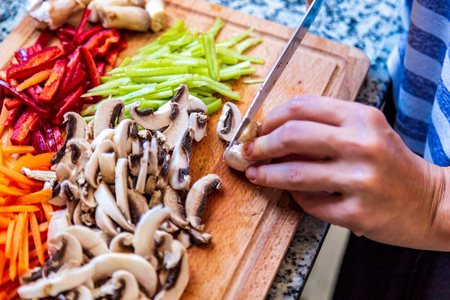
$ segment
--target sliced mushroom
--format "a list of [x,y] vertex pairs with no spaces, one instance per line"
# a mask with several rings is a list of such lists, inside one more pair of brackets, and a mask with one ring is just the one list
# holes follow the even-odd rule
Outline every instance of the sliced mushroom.
[[58,210],[54,212],[49,224],[47,241],[48,245],[48,252],[50,256],[54,254],[57,250],[56,243],[56,238],[58,234],[62,232],[71,225],[71,217],[68,213],[67,209],[62,210]]
[[150,146],[150,145],[149,141],[145,141],[142,145],[142,153],[143,153],[142,157],[140,161],[140,167],[139,172],[137,177],[136,188],[135,186],[136,191],[142,194],[143,194],[145,189],[147,176],[148,168]]
[[149,209],[147,203],[146,198],[135,190],[133,189],[128,189],[127,193],[128,197],[128,198],[131,220],[133,224],[137,224],[141,218],[143,214],[145,214],[148,210]]
[[25,167],[22,167],[21,173],[31,179],[35,179],[36,180],[45,182],[47,181],[56,180],[56,173],[53,171],[45,171],[35,170],[31,170]]
[[131,222],[131,218],[129,209],[127,192],[128,188],[127,184],[128,172],[128,160],[125,158],[119,158],[116,165],[115,174],[115,190],[116,202],[119,209],[127,220]]
[[97,109],[95,121],[94,126],[94,139],[105,129],[110,128],[115,128],[116,124],[120,122],[123,118],[124,112],[124,104],[123,100],[117,99],[109,99],[100,103]]
[[169,233],[174,233],[180,230],[180,228],[171,221],[169,219],[168,221],[164,222],[160,225],[159,229],[163,230]]
[[97,207],[97,203],[94,196],[94,189],[93,187],[88,185],[89,184],[84,184],[80,189],[80,199],[82,203],[86,206],[93,208]]
[[[184,251],[181,259],[177,265],[173,268],[169,269],[169,273],[166,279],[161,291],[155,296],[154,300],[171,299],[179,299],[183,293],[188,283],[189,278],[189,274],[188,257],[182,245],[180,246],[181,251]],[[174,241],[174,243],[178,243],[178,241]]]
[[175,268],[180,261],[182,257],[185,252],[185,248],[181,243],[176,240],[172,239],[170,244],[165,245],[167,246],[164,252],[164,267],[169,270]]
[[51,161],[51,164],[54,165],[60,162],[66,151],[67,142],[73,138],[77,138],[84,139],[86,123],[83,118],[78,114],[73,112],[69,112],[64,115],[64,123],[66,123],[66,137],[64,145],[60,148]]
[[171,210],[170,219],[177,225],[181,227],[185,227],[190,223],[186,219],[185,213],[185,209],[183,204],[181,201],[180,193],[169,186],[167,186],[165,190],[163,200],[164,206],[169,208]]
[[172,110],[171,102],[170,101],[161,106],[156,112],[151,108],[139,110],[138,109],[140,106],[140,102],[137,101],[129,105],[129,112],[132,118],[141,126],[147,129],[154,130],[166,127],[170,124],[170,117]]
[[135,278],[139,285],[141,291],[148,297],[153,297],[156,291],[157,285],[157,279],[156,272],[153,266],[142,257],[138,255],[125,253],[110,253],[101,255],[92,259],[89,265],[93,265],[95,271],[92,276],[92,280],[94,283],[105,278],[111,277],[114,272],[120,270],[127,271],[134,275]]
[[65,295],[64,294],[65,300],[76,300],[80,299],[85,300],[94,300],[92,293],[92,292],[87,286],[83,285],[80,286],[75,288],[69,292]]
[[79,201],[74,210],[72,220],[73,218],[73,224],[76,225],[83,225],[83,222],[81,220],[81,213],[82,215],[81,208],[81,201]]
[[132,244],[133,238],[133,234],[127,232],[123,232],[115,236],[111,241],[109,246],[110,252],[115,253],[134,253],[134,249]]
[[39,280],[26,285],[22,285],[18,290],[19,297],[26,299],[43,298],[52,296],[53,297],[63,292],[76,288],[89,280],[94,273],[94,265],[88,264],[79,268],[65,269],[51,276]]
[[163,204],[163,192],[160,190],[155,190],[152,195],[149,204],[149,208],[152,208],[156,206],[157,205]]
[[94,151],[102,142],[106,140],[113,141],[113,140],[115,136],[115,130],[110,128],[105,128],[107,129],[102,130],[98,136],[92,141],[91,145],[91,149]]
[[97,236],[95,232],[88,228],[87,227],[75,225],[76,226],[71,226],[64,231],[73,236],[77,239],[81,246],[84,254],[91,258],[102,254],[109,253],[108,247],[104,241]]
[[238,171],[245,172],[247,168],[257,163],[257,161],[249,161],[244,158],[242,154],[242,148],[243,144],[241,143],[240,143],[232,145],[229,149],[227,148],[226,152],[225,150],[223,157],[227,165],[232,168]]
[[177,239],[183,246],[183,247],[187,249],[192,245],[191,240],[191,236],[187,231],[183,230],[178,234]]
[[57,235],[53,247],[54,247],[54,251],[43,267],[43,275],[47,276],[51,273],[57,273],[63,266],[66,268],[75,268],[81,266],[83,259],[83,253],[82,248],[80,244],[76,238],[68,233],[62,232]]
[[96,224],[95,221],[95,212],[96,208],[94,208],[84,205],[84,203],[80,201],[80,209],[81,213],[80,218],[81,222],[86,226],[90,227]]
[[207,122],[207,117],[205,114],[201,113],[191,113],[189,117],[189,127],[192,128],[193,132],[193,137],[195,141],[199,142],[206,136]]
[[195,229],[191,229],[188,231],[190,236],[190,241],[193,245],[197,246],[203,244],[209,244],[210,240],[212,239],[212,235],[211,235],[207,233],[203,233]]
[[149,260],[155,268],[158,266],[157,262],[155,258],[155,250],[154,235],[160,224],[167,220],[171,212],[169,208],[160,205],[153,208],[143,215],[140,221],[137,225],[133,240],[133,244],[135,251],[135,253]]
[[259,132],[259,130],[261,123],[257,122],[250,122],[248,126],[247,126],[242,134],[239,138],[238,142],[243,143],[247,142],[257,137]]
[[156,188],[161,190],[165,189],[168,184],[169,178],[169,171],[171,158],[170,154],[168,154],[166,155],[159,173],[159,176],[157,182]]
[[102,285],[97,291],[96,295],[96,299],[102,299],[110,297],[113,299],[118,300],[139,299],[139,287],[134,275],[129,272],[123,270],[119,270],[112,273],[112,278]]
[[104,211],[99,206],[96,208],[95,215],[95,220],[96,224],[102,231],[104,233],[109,237],[115,236],[119,234],[119,229],[120,229]]
[[64,180],[61,184],[61,187],[60,194],[64,196],[68,201],[72,201],[80,199],[80,197],[79,190],[77,185],[68,180]]
[[95,119],[93,119],[89,122],[88,122],[85,128],[85,139],[90,142],[92,142],[94,138],[94,127]]
[[124,229],[128,231],[133,231],[134,229],[132,225],[133,224],[129,224],[119,209],[116,203],[114,196],[108,186],[103,182],[101,182],[98,187],[94,194],[96,200],[103,211],[109,216],[119,225]]
[[157,179],[155,175],[149,175],[145,184],[144,193],[147,195],[152,196],[155,190],[156,186],[156,181]]
[[176,104],[172,104],[173,108],[170,118],[171,122],[169,126],[163,133],[166,137],[166,142],[170,150],[172,150],[177,142],[183,135],[186,130],[189,126],[189,117],[186,108],[182,108],[181,106]]
[[115,130],[116,131],[113,140],[116,146],[117,150],[117,154],[118,158],[127,158],[127,155],[132,151],[129,147],[128,140],[130,136],[131,130],[131,126],[133,123],[133,121],[129,119],[126,119],[121,122],[120,122]]
[[115,182],[115,172],[116,158],[116,154],[113,152],[106,152],[108,153],[103,153],[99,154],[98,161],[100,171],[102,178],[106,183],[110,184],[114,184]]
[[242,117],[239,108],[234,104],[230,102],[226,102],[223,106],[221,115],[217,124],[216,131],[220,138],[228,142],[230,142],[237,128],[241,121]]
[[151,175],[156,176],[159,174],[158,161],[158,139],[155,137],[153,137],[150,144],[149,155],[148,163],[149,161],[148,170],[148,174]]
[[187,110],[188,114],[196,113],[207,114],[207,110],[208,110],[206,105],[202,100],[197,97],[193,96],[194,95],[189,94],[188,99],[188,103]]
[[76,175],[70,167],[63,163],[58,163],[56,166],[55,174],[56,178],[59,182],[61,182],[67,179],[68,180],[73,181]]
[[115,147],[114,143],[110,140],[104,140],[95,150],[86,164],[85,171],[84,170],[85,177],[88,183],[95,188],[97,188],[101,177],[98,176],[99,170],[99,158],[100,154],[105,153],[110,153],[115,152]]
[[128,156],[128,166],[130,175],[136,177],[139,175],[139,171],[141,167],[141,160],[143,157],[143,153],[138,153],[140,154],[132,154]]
[[173,152],[172,158],[170,162],[169,173],[169,182],[173,189],[180,190],[187,190],[189,189],[191,177],[189,175],[189,168],[192,145],[192,131],[189,127],[184,133],[181,138],[177,143]]
[[68,141],[67,146],[68,151],[70,154],[71,163],[76,166],[77,172],[81,172],[92,155],[92,152],[90,148],[90,144],[85,140],[80,138],[72,138],[72,139]]
[[208,195],[214,191],[219,188],[222,182],[219,176],[214,174],[210,174],[203,177],[194,183],[190,191],[187,196],[186,201],[186,210],[187,220],[191,225],[193,227],[203,232],[204,225],[201,224],[201,219],[206,206],[207,200]]

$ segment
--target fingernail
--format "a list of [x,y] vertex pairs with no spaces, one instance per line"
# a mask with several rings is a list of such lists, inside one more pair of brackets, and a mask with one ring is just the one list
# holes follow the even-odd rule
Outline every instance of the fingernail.
[[246,174],[247,178],[251,181],[254,181],[256,179],[257,169],[256,167],[251,167],[246,170]]
[[243,155],[247,157],[251,156],[254,145],[254,144],[253,140],[252,142],[245,143],[243,147],[243,153],[244,151]]

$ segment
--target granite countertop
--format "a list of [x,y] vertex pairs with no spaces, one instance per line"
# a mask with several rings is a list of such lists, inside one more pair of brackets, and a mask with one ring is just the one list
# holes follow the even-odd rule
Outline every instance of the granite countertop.
[[[386,66],[386,61],[390,51],[395,46],[396,40],[401,32],[400,7],[402,0],[328,0],[310,30],[311,33],[348,45],[357,47],[364,51],[371,61],[371,68],[357,99],[360,102],[375,106],[380,105],[388,86],[389,78]],[[297,299],[316,258],[328,228],[328,224],[306,214],[303,218],[268,295],[268,299]],[[297,27],[305,11],[305,0],[207,0],[213,3],[223,5],[254,16],[270,20],[293,28]],[[0,5],[0,43],[24,16],[35,0],[16,1],[12,0],[1,0]]]

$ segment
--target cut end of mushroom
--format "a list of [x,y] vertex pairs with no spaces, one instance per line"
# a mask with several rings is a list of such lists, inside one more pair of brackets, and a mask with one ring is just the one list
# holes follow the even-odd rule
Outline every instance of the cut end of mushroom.
[[216,132],[220,138],[228,142],[230,142],[242,119],[241,113],[238,107],[234,104],[230,102],[226,102],[223,106],[221,115],[217,124]]

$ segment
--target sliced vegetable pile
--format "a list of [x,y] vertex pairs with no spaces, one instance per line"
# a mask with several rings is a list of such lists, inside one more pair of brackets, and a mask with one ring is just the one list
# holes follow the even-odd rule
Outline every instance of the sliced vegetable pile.
[[[16,63],[12,63],[9,67],[0,71],[0,98],[8,112],[3,124],[14,129],[11,138],[11,144],[16,145],[32,145],[38,153],[57,151],[63,144],[60,131],[58,126],[62,123],[64,114],[69,111],[79,112],[84,103],[94,103],[99,101],[100,97],[80,97],[86,91],[100,84],[100,77],[103,73],[106,65],[114,65],[119,52],[126,47],[126,39],[120,36],[116,29],[105,29],[100,25],[84,30],[91,10],[86,9],[78,28],[67,24],[54,31],[44,30],[37,40],[35,44],[25,49],[20,49],[15,53]],[[46,46],[55,34],[58,38],[61,46]]]
[[[12,299],[16,297],[19,284],[18,276],[25,274],[28,269],[32,269],[39,265],[43,265],[47,256],[47,234],[49,222],[53,214],[53,207],[46,202],[52,197],[52,189],[42,190],[43,183],[20,174],[23,167],[31,178],[44,179],[38,175],[51,167],[50,161],[55,153],[48,153],[35,155],[29,154],[35,150],[30,146],[9,146],[0,148],[0,251],[0,272],[1,276],[0,299]],[[17,160],[11,156],[15,153],[27,153]]]
[[[174,91],[181,83],[188,86],[191,94],[201,99],[208,107],[208,114],[214,113],[221,108],[222,100],[214,96],[217,93],[234,100],[240,100],[239,93],[232,90],[229,84],[221,82],[233,79],[238,79],[242,76],[256,73],[257,69],[250,67],[251,63],[264,64],[262,59],[241,54],[252,46],[263,41],[259,38],[248,38],[253,29],[252,27],[244,33],[235,36],[230,39],[216,42],[215,38],[220,30],[225,24],[222,20],[216,19],[215,23],[206,33],[200,34],[188,30],[183,20],[179,21],[153,42],[137,50],[138,54],[132,57],[126,57],[119,67],[111,71],[111,77],[102,77],[103,84],[90,90],[81,97],[94,97],[98,96],[119,98],[125,102],[126,107],[125,118],[131,118],[127,108],[133,103],[139,100],[141,109],[146,108],[157,109],[169,100],[174,95]],[[84,116],[88,116],[96,111],[98,104],[89,107],[80,113]],[[94,117],[87,117],[86,120],[90,120]]]

